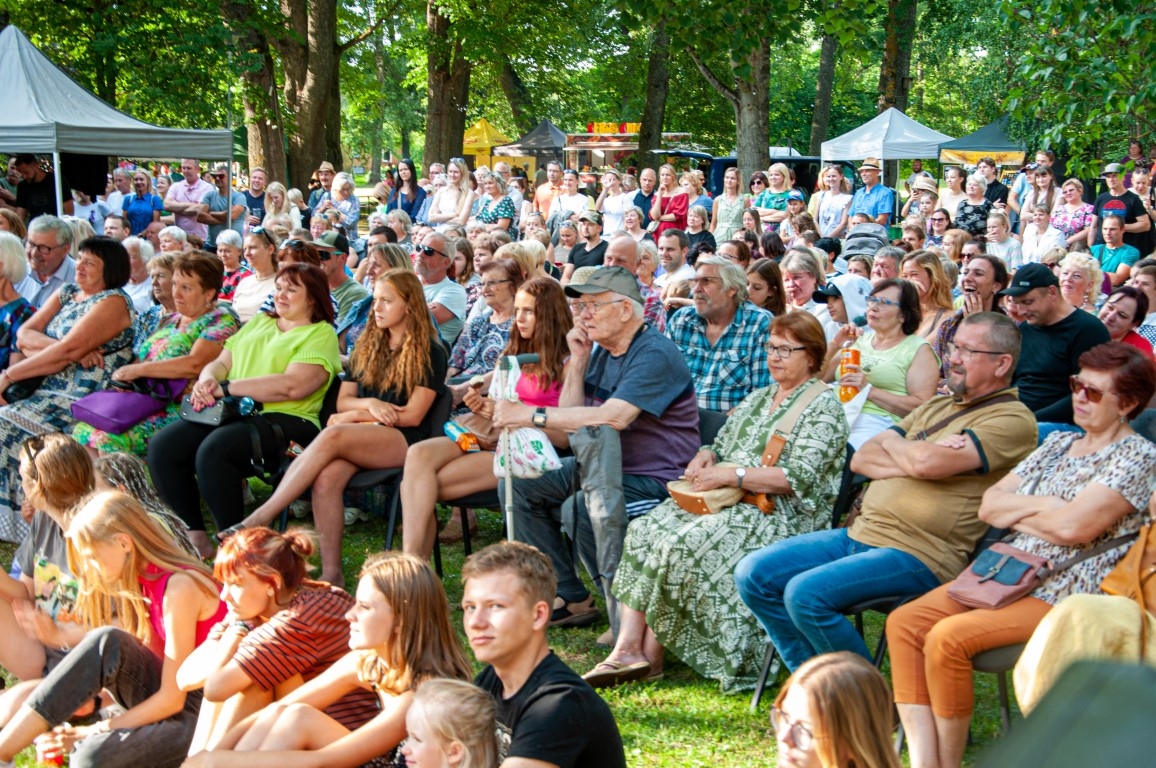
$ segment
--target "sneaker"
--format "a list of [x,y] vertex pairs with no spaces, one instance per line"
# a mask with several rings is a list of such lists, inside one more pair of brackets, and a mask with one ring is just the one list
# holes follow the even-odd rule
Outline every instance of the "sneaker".
[[311,502],[304,500],[298,500],[293,502],[289,506],[289,512],[294,518],[300,520],[308,517],[311,513]]
[[369,521],[369,513],[354,507],[346,507],[344,510],[344,515],[345,525],[350,526],[359,521]]

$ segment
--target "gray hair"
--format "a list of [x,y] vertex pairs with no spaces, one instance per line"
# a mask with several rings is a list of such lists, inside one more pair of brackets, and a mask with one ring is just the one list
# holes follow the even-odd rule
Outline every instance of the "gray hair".
[[[122,243],[126,250],[131,251],[135,250],[142,262],[146,264],[154,257],[154,249],[150,241],[141,237],[133,236],[125,239]],[[224,238],[218,237],[218,244]]]
[[112,171],[112,175],[114,178],[119,176],[131,180],[130,172],[126,168],[118,167]]
[[653,240],[645,239],[638,244],[639,250],[639,260],[641,260],[641,253],[644,252],[648,253],[651,257],[655,265],[659,264],[660,256],[657,245]]
[[243,244],[242,236],[234,230],[230,229],[226,229],[219,234],[216,239],[217,246],[227,246],[237,248],[242,248]]
[[985,193],[988,185],[987,181],[979,173],[968,175],[966,184],[968,182],[974,183],[980,188],[981,192]]
[[24,279],[28,269],[22,241],[14,234],[4,231],[0,231],[0,273],[13,285]]
[[411,231],[412,227],[412,220],[408,213],[403,210],[395,209],[388,212],[384,218],[387,224],[393,221],[400,222],[407,233]]
[[67,244],[71,252],[74,245],[74,230],[66,220],[50,214],[42,214],[31,220],[28,229],[28,234],[52,234],[56,240],[58,246]]
[[158,240],[163,237],[167,237],[172,240],[184,244],[188,243],[187,235],[183,229],[174,225],[164,227],[157,235]]
[[825,271],[819,261],[812,252],[792,249],[783,256],[780,263],[781,272],[808,273],[814,277],[817,285],[825,285]]
[[339,190],[343,190],[347,187],[355,190],[355,184],[353,179],[347,172],[338,172],[334,177],[330,188],[335,188]]
[[700,258],[696,262],[696,268],[700,266],[712,266],[717,267],[724,291],[732,289],[736,291],[734,299],[736,307],[740,305],[748,299],[746,271],[740,266],[725,256],[709,256]]

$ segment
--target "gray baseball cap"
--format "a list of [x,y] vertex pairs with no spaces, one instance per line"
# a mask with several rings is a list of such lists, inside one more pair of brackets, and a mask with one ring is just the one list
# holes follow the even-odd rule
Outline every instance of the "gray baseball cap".
[[643,301],[636,276],[624,268],[619,266],[599,268],[585,283],[579,285],[571,284],[566,286],[565,293],[572,297],[579,297],[584,294],[593,294],[607,292],[617,293],[636,302],[641,305]]

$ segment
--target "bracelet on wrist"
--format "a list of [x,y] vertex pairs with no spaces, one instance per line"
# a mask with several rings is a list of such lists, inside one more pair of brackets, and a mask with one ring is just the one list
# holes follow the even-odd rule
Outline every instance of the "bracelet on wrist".
[[249,633],[255,628],[253,622],[246,620],[235,620],[229,624],[228,629],[234,630],[243,635]]

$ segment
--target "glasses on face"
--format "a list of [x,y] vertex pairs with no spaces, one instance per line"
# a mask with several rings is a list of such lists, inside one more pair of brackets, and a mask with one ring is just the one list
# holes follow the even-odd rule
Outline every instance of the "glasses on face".
[[49,255],[53,251],[63,246],[61,245],[49,246],[41,244],[36,244],[29,241],[26,245],[26,252],[35,254],[42,257]]
[[491,289],[499,285],[514,282],[510,279],[497,280],[483,281],[480,283],[482,290]]
[[749,183],[751,187],[756,186],[761,186],[766,185],[764,181],[760,179],[751,179]]
[[868,296],[865,300],[869,306],[900,307],[899,302],[876,296]]
[[792,743],[800,750],[806,751],[812,746],[814,739],[812,731],[805,725],[800,722],[791,722],[780,708],[772,707],[770,718],[776,737],[782,729],[787,728]]
[[571,307],[574,314],[579,315],[583,314],[587,312],[593,313],[602,307],[613,304],[619,303],[626,300],[622,299],[617,299],[598,302],[594,301],[590,302],[580,301],[571,302]]
[[938,217],[934,216],[929,219],[932,222],[947,222],[948,218],[940,216]]
[[258,226],[251,229],[249,233],[261,236],[271,245],[276,246],[269,232],[263,226]]
[[794,351],[801,351],[806,348],[802,346],[792,346],[786,345],[778,346],[768,343],[766,349],[768,355],[776,357],[780,359],[789,359]]
[[947,344],[945,350],[948,358],[954,358],[957,354],[961,360],[970,361],[975,355],[980,354],[998,356],[1005,354],[1004,352],[975,349],[966,347],[952,343]]
[[33,436],[24,441],[23,448],[28,461],[29,469],[29,474],[32,480],[38,481],[38,472],[35,461],[35,457],[44,449],[44,441],[43,436]]
[[1087,384],[1076,375],[1069,376],[1069,383],[1071,391],[1074,395],[1084,394],[1090,403],[1096,404],[1100,403],[1106,393],[1105,391]]
[[446,254],[428,245],[420,245],[414,250],[425,257],[429,257],[435,254],[439,255],[445,258],[449,258]]

